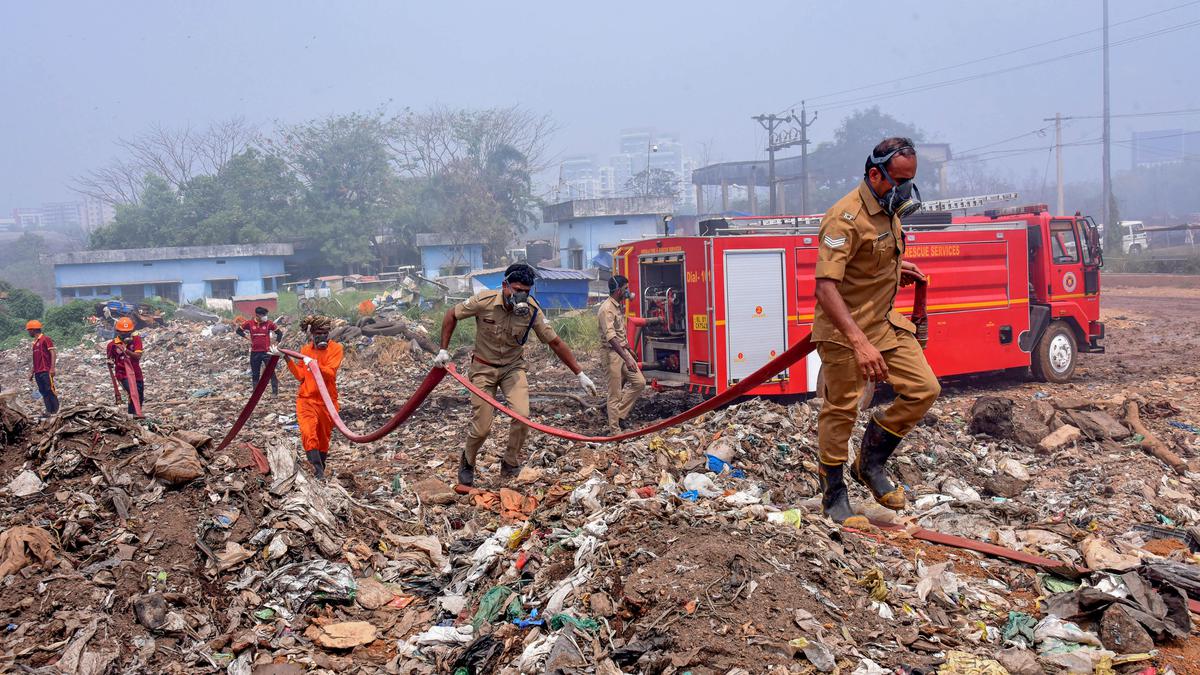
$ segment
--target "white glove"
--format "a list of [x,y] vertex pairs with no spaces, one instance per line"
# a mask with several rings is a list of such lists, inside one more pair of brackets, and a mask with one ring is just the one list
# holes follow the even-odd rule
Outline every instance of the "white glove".
[[267,353],[274,357],[278,357],[282,356],[282,352],[280,350],[278,346],[273,344],[269,348]]
[[443,349],[438,352],[433,361],[434,366],[438,368],[445,368],[448,363],[452,360],[451,356],[447,350]]
[[597,395],[597,387],[589,377],[582,370],[578,375],[580,384],[586,393],[594,396]]
[[303,356],[303,363],[305,367],[307,367],[313,362],[313,358],[308,356]]

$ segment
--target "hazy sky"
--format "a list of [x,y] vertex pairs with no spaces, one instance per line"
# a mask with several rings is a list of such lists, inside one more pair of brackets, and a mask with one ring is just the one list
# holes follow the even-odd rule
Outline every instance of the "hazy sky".
[[[0,5],[0,92],[0,211],[70,198],[69,178],[112,158],[116,136],[136,134],[154,123],[181,127],[241,115],[269,130],[276,120],[292,122],[336,112],[389,107],[518,105],[552,114],[561,127],[553,146],[557,154],[613,153],[620,128],[645,125],[678,131],[694,156],[705,143],[712,162],[762,156],[763,134],[749,116],[783,109],[805,97],[820,114],[812,138],[826,140],[853,105],[835,105],[1048,59],[1100,45],[1100,31],[1068,37],[1100,27],[1100,0],[1012,0],[998,4],[950,0],[895,2],[663,2],[161,2],[6,2]],[[990,145],[1043,127],[1052,114],[1095,115],[1101,111],[1101,55],[1096,52],[948,86],[878,100],[881,108],[963,151],[985,145],[988,151],[1048,146],[1053,134]],[[1164,111],[1200,107],[1200,78],[1194,71],[1200,27],[1200,3],[1181,0],[1111,0],[1112,42],[1189,24],[1182,29],[1111,48],[1113,113]],[[1200,114],[1187,116],[1118,118],[1113,121],[1114,139],[1127,139],[1133,129],[1200,128]],[[1099,152],[1095,145],[1068,149],[1067,181],[1098,176]],[[1035,150],[995,164],[1019,177],[1046,167],[1047,152]],[[1099,119],[1068,124],[1067,142],[1099,138]],[[1049,41],[1053,44],[912,79],[901,78]],[[1128,152],[1117,144],[1113,169],[1128,166]],[[818,97],[879,82],[889,83],[848,94]]]

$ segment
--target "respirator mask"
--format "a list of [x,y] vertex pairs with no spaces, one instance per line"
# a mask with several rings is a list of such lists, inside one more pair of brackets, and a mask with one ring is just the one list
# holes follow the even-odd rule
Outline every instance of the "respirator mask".
[[892,187],[882,195],[876,194],[872,186],[868,185],[881,207],[889,214],[900,218],[904,218],[913,214],[920,210],[922,204],[919,190],[912,180],[897,181],[891,177],[886,168],[887,163],[898,153],[907,149],[912,151],[912,146],[905,145],[895,149],[881,157],[877,157],[872,153],[868,160],[881,174]]
[[329,337],[328,333],[313,333],[312,338],[314,346],[319,349],[323,349],[327,348],[329,341]]
[[530,293],[527,291],[513,289],[512,295],[505,301],[509,308],[519,317],[526,317],[530,315],[532,311],[530,303]]

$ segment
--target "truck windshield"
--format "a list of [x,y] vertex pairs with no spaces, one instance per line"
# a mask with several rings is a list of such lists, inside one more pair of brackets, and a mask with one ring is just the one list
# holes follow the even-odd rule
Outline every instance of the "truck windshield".
[[1050,224],[1050,234],[1053,262],[1057,264],[1073,263],[1079,261],[1079,244],[1073,220],[1052,220]]

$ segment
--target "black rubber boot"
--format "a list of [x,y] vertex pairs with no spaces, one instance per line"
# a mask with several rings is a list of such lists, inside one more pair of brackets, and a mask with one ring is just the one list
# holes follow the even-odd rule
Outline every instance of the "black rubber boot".
[[519,475],[521,467],[520,464],[510,465],[502,460],[500,473],[502,478],[507,479],[514,479]]
[[460,456],[460,464],[458,472],[458,483],[465,486],[472,486],[474,482],[474,466],[468,463],[465,453]]
[[318,480],[324,480],[324,471],[325,467],[323,457],[319,450],[306,450],[306,456],[313,469],[315,478]]
[[896,487],[889,479],[886,469],[886,463],[897,447],[902,438],[884,429],[872,416],[863,435],[858,456],[851,467],[851,476],[869,490],[878,503],[890,509],[899,511],[905,508],[906,502],[903,487]]
[[863,528],[870,524],[865,517],[856,514],[851,510],[846,486],[844,482],[843,473],[844,469],[843,465],[828,465],[821,463],[819,467],[819,475],[822,492],[822,513],[837,523],[848,527]]

